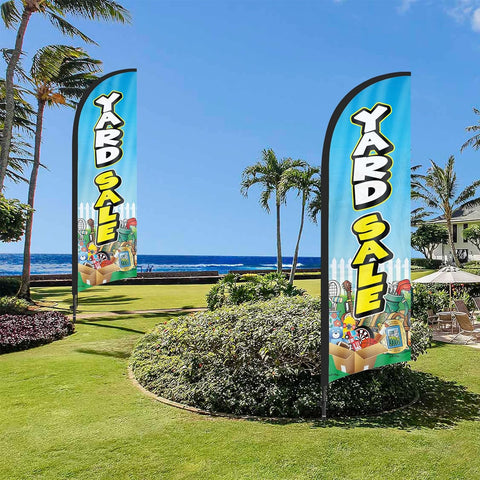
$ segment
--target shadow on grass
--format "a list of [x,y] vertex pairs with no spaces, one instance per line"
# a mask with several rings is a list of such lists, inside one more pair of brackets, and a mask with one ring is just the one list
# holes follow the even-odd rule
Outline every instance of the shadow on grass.
[[131,302],[136,300],[140,300],[140,297],[133,297],[126,295],[114,295],[106,297],[102,296],[89,295],[79,299],[79,305],[85,304],[89,305],[104,304],[109,304],[124,303]]
[[[143,330],[138,330],[126,327],[124,327],[116,325],[106,325],[98,323],[92,322],[88,322],[81,320],[80,320],[75,323],[91,326],[119,330],[133,333],[144,334],[147,332]],[[106,320],[101,320],[102,322]]]
[[331,427],[353,428],[357,427],[370,428],[397,428],[403,430],[413,430],[425,428],[434,429],[441,429],[452,428],[461,421],[480,421],[480,395],[468,391],[467,388],[454,382],[448,382],[428,373],[416,372],[418,376],[418,388],[419,398],[417,402],[410,407],[381,415],[374,416],[347,418],[331,418],[324,422],[320,421],[315,422],[314,427],[326,428]]
[[433,340],[431,344],[428,348],[431,349],[441,348],[444,347],[448,345],[452,345],[452,343],[448,342]]
[[113,358],[126,359],[130,357],[131,351],[118,351],[99,350],[83,348],[78,348],[80,349],[75,349],[76,352],[81,353],[93,355],[97,355],[109,357]]

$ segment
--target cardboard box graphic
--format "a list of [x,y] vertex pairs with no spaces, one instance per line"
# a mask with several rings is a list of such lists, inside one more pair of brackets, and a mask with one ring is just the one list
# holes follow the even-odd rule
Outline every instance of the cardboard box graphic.
[[378,355],[387,352],[387,348],[383,345],[379,343],[359,350],[355,352],[344,347],[330,343],[329,346],[329,351],[333,358],[335,366],[341,372],[349,374],[355,373],[374,368],[375,362]]
[[92,286],[96,285],[96,270],[92,267],[88,265],[80,264],[79,263],[78,270],[81,275],[82,281],[86,284]]
[[344,347],[330,343],[329,346],[330,350],[329,351],[333,358],[336,368],[344,373],[353,373],[355,367],[354,352],[345,347]]
[[114,263],[101,268],[97,270],[96,271],[96,284],[99,285],[103,283],[107,283],[110,282],[112,273],[119,270],[118,264]]
[[378,343],[371,346],[358,350],[355,354],[355,368],[354,372],[356,373],[361,371],[370,369],[374,368],[375,362],[378,355],[387,352],[387,348],[382,344]]

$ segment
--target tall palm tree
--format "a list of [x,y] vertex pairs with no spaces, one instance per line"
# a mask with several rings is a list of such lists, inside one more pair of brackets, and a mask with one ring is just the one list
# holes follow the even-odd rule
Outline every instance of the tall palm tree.
[[[480,133],[476,133],[461,146],[461,153],[466,148],[471,146],[474,150],[478,150],[480,147]],[[467,126],[465,131],[472,132],[480,132],[480,123],[476,125]],[[477,115],[480,115],[480,110],[473,108],[473,112]]]
[[298,261],[299,246],[303,230],[305,214],[305,210],[307,203],[314,191],[320,187],[320,168],[307,166],[303,169],[292,169],[286,172],[283,183],[285,184],[285,188],[293,188],[297,190],[298,195],[302,197],[301,208],[301,217],[299,231],[291,268],[289,280],[289,284],[293,284],[295,274]]
[[431,165],[423,179],[419,182],[418,191],[418,198],[422,200],[428,207],[437,209],[444,215],[448,232],[448,237],[449,243],[456,266],[460,266],[454,245],[453,238],[452,215],[455,210],[459,208],[465,208],[480,205],[480,197],[475,197],[477,189],[480,185],[480,180],[476,180],[469,185],[457,196],[458,184],[456,174],[454,168],[455,156],[451,155],[448,160],[444,169],[431,160]]
[[0,192],[3,189],[11,143],[14,111],[14,77],[22,50],[25,33],[31,16],[36,13],[40,13],[64,34],[71,36],[78,36],[87,42],[96,43],[67,21],[65,15],[70,14],[93,20],[106,20],[124,22],[130,22],[130,13],[118,3],[112,0],[9,0],[2,3],[1,8],[1,13],[4,23],[7,28],[17,27],[15,46],[11,53],[8,63],[6,74],[6,112],[4,122],[4,133],[2,138],[0,156]]
[[[40,149],[42,137],[43,119],[44,111],[46,106],[65,106],[74,107],[83,94],[86,88],[97,78],[95,74],[100,71],[101,61],[90,58],[83,49],[57,45],[51,45],[41,49],[34,55],[30,76],[33,88],[31,92],[37,100],[37,108],[35,132],[34,160],[29,184],[28,199],[28,205],[33,209],[37,181],[37,177],[40,164]],[[33,212],[26,223],[22,277],[18,297],[29,299],[30,271],[30,252],[33,218]]]
[[294,160],[290,158],[285,158],[279,161],[272,149],[264,149],[262,152],[262,160],[251,166],[245,168],[242,174],[241,188],[241,192],[244,196],[248,196],[248,190],[252,185],[261,184],[264,188],[260,196],[260,204],[268,213],[270,212],[269,201],[272,194],[275,194],[276,220],[277,256],[277,271],[282,272],[281,232],[280,211],[281,204],[285,202],[286,196],[288,189],[282,182],[284,180],[286,173],[292,169],[306,166],[305,162],[301,160]]
[[[32,158],[31,147],[29,142],[24,140],[24,135],[32,136],[34,131],[34,123],[32,119],[35,112],[31,106],[25,99],[25,90],[15,85],[14,92],[14,105],[13,132],[10,150],[9,160],[7,165],[6,176],[16,183],[21,181],[28,182],[26,178],[22,176],[24,168],[33,162]],[[0,79],[0,119],[4,119],[5,113],[5,80]],[[0,120],[0,146],[4,128],[3,121]]]

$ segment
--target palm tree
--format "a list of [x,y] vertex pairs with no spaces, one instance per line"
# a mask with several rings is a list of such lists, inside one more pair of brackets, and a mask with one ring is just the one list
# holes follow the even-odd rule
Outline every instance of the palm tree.
[[449,243],[456,266],[460,266],[454,245],[453,238],[452,215],[455,210],[459,208],[465,208],[480,205],[480,197],[475,198],[477,188],[480,186],[480,180],[475,181],[463,189],[463,191],[456,197],[458,186],[454,165],[455,160],[453,154],[448,160],[444,169],[431,160],[431,165],[423,179],[419,182],[418,189],[418,198],[422,200],[427,206],[441,211],[445,218],[448,234]]
[[425,222],[425,219],[433,213],[429,211],[428,211],[423,207],[419,207],[414,209],[411,211],[411,222],[410,222],[412,227],[417,227]]
[[[24,140],[20,133],[29,135],[33,135],[34,125],[32,118],[35,112],[31,106],[24,98],[25,90],[16,86],[14,89],[14,110],[13,127],[15,130],[12,136],[9,159],[6,172],[6,176],[16,183],[21,181],[28,182],[28,180],[22,176],[24,168],[32,162],[31,146],[29,142]],[[5,80],[0,79],[0,118],[4,118],[5,114]],[[0,143],[3,136],[3,122],[0,120]]]
[[309,217],[313,222],[313,223],[317,224],[317,218],[321,210],[322,201],[321,194],[321,183],[320,179],[312,185],[312,196],[307,208]]
[[[44,112],[46,106],[59,106],[63,105],[73,107],[83,94],[86,88],[97,78],[95,74],[100,71],[101,61],[90,58],[83,49],[57,45],[52,45],[40,49],[34,57],[30,74],[33,89],[31,93],[37,99],[37,109],[35,131],[34,160],[29,184],[28,199],[28,205],[33,209],[37,181],[37,177],[40,164],[40,148],[41,144]],[[30,250],[33,220],[33,212],[26,223],[22,277],[18,297],[29,299],[30,271]]]
[[268,213],[270,212],[269,201],[272,194],[275,194],[276,217],[277,259],[277,271],[281,272],[282,268],[280,205],[285,202],[287,189],[282,183],[288,170],[300,167],[305,167],[306,163],[301,160],[294,160],[290,158],[285,158],[279,161],[272,149],[266,149],[262,151],[262,160],[251,166],[245,168],[242,175],[241,192],[245,197],[248,195],[248,190],[252,185],[261,184],[264,188],[260,196],[260,204]]
[[14,49],[10,51],[9,59],[6,74],[6,112],[4,122],[4,133],[2,139],[0,155],[0,192],[3,189],[11,143],[14,111],[14,77],[22,50],[25,33],[32,14],[39,13],[45,17],[64,34],[71,36],[78,36],[87,42],[96,43],[64,19],[67,14],[76,15],[93,20],[103,19],[123,22],[130,22],[130,14],[124,7],[112,0],[8,0],[1,4],[1,14],[6,28],[18,27]]
[[316,189],[320,190],[320,177],[316,176],[320,174],[320,168],[308,166],[304,170],[292,169],[286,172],[285,177],[283,182],[285,186],[284,188],[294,188],[298,191],[298,195],[302,197],[301,216],[300,226],[296,245],[292,263],[292,267],[290,272],[289,283],[293,284],[294,277],[298,260],[299,247],[304,224],[305,212],[305,208],[309,199]]
[[[480,133],[476,133],[476,134],[465,142],[461,147],[461,153],[466,148],[470,146],[475,150],[478,150],[480,147]],[[465,131],[472,132],[479,132],[480,130],[480,124],[477,125],[467,126]],[[476,115],[480,115],[480,110],[473,108],[473,111]]]

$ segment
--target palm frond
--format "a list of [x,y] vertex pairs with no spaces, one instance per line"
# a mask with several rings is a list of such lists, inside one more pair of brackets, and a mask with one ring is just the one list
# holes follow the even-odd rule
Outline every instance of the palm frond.
[[91,44],[98,45],[95,41],[86,35],[77,28],[71,24],[66,20],[60,16],[50,11],[47,15],[47,17],[51,23],[65,35],[72,37],[78,36],[84,41]]
[[114,21],[122,23],[131,23],[131,16],[128,10],[117,2],[110,0],[53,0],[53,4],[62,11],[74,15],[78,15],[93,20],[99,20]]
[[14,0],[9,0],[2,3],[1,8],[1,15],[6,28],[12,28],[21,21],[21,15],[16,6]]

